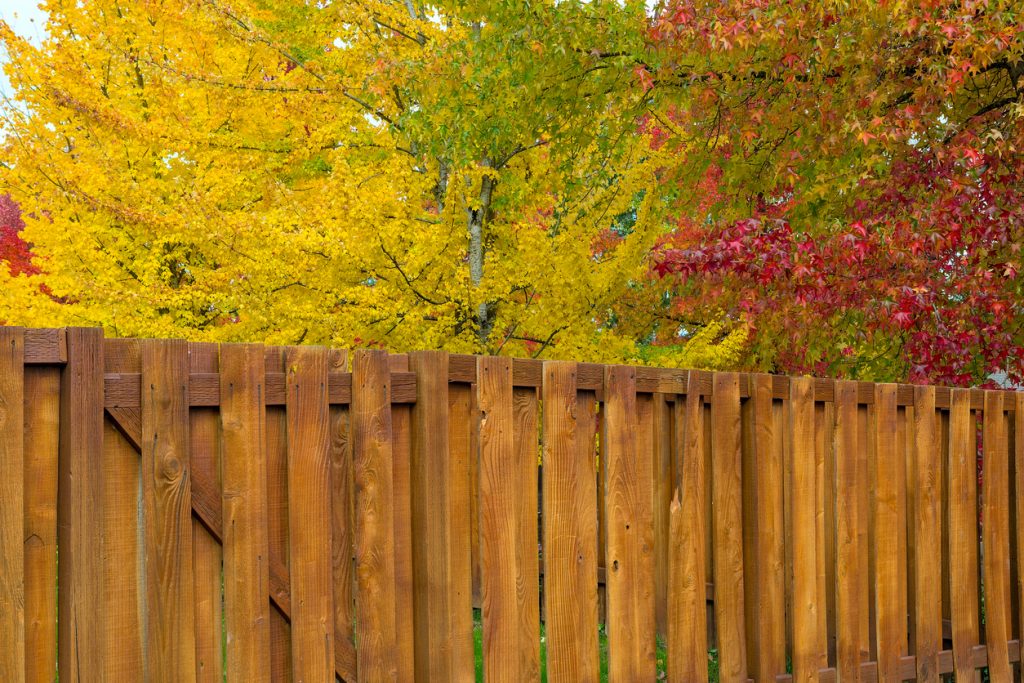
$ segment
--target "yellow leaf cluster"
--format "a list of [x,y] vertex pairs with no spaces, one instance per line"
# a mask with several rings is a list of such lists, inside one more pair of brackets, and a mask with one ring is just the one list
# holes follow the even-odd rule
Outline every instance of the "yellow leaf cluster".
[[[644,335],[616,327],[609,312],[647,276],[649,251],[664,231],[657,202],[659,171],[666,163],[637,125],[643,95],[633,88],[631,54],[643,49],[643,3],[543,3],[527,8],[497,2],[439,3],[430,6],[389,0],[331,3],[293,3],[270,0],[66,3],[49,1],[48,39],[38,47],[25,43],[0,22],[16,99],[2,105],[0,188],[20,203],[40,274],[14,277],[0,267],[0,320],[27,325],[101,325],[112,335],[421,348],[608,361],[641,361]],[[659,361],[719,365],[736,356],[745,338],[712,331],[691,340],[689,356],[664,356]],[[596,249],[620,216],[630,216],[629,227],[605,249]]]

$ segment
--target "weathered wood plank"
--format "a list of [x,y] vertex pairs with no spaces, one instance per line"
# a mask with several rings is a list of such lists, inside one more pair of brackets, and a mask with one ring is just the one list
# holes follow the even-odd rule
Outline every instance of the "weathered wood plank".
[[[223,679],[223,642],[222,547],[199,520],[193,518],[192,547],[195,611],[196,683],[221,683]],[[209,407],[189,411],[189,440],[190,472],[193,477],[201,476],[212,485],[216,496],[221,494],[221,475],[219,421],[217,411]],[[190,343],[188,347],[190,372],[216,373],[218,369],[218,353],[216,343]]]
[[544,594],[546,623],[548,676],[550,680],[592,682],[599,681],[599,660],[597,630],[597,500],[595,462],[593,455],[594,405],[592,396],[577,397],[576,364],[569,362],[545,362],[543,370],[543,460]]
[[355,520],[357,628],[357,659],[360,676],[367,680],[393,680],[397,677],[396,646],[396,623],[392,435],[389,371],[384,351],[360,350],[354,354],[352,419],[355,487]]
[[[290,615],[291,611],[290,580],[274,583],[274,564],[280,566],[284,577],[288,577],[290,568],[289,543],[287,467],[288,463],[287,422],[286,409],[268,406],[266,413],[267,459],[267,494],[268,540],[271,562],[271,591],[278,609],[271,609],[270,628],[271,681],[292,681],[292,659]],[[283,373],[285,366],[285,347],[264,347],[265,373]],[[279,608],[282,600],[287,600],[288,610]]]
[[18,682],[25,680],[26,673],[25,604],[26,570],[24,549],[25,511],[25,459],[24,446],[25,371],[24,364],[25,347],[24,330],[19,327],[0,327],[0,679]]
[[837,673],[843,681],[860,681],[861,649],[867,645],[862,640],[861,622],[867,620],[867,613],[862,611],[860,564],[862,554],[867,550],[860,546],[860,516],[857,503],[861,490],[868,483],[860,480],[857,408],[855,383],[840,380],[836,385],[836,425],[835,438],[836,460],[836,486],[837,561],[835,586],[837,611]]
[[[398,680],[413,680],[415,669],[414,644],[415,640],[414,625],[413,550],[411,508],[411,406],[407,404],[397,404],[392,397],[393,473],[393,488],[395,536],[396,625]],[[408,372],[408,356],[403,355],[390,355],[388,359],[393,373]]]
[[876,614],[876,631],[878,643],[878,675],[881,683],[897,683],[901,680],[898,673],[901,654],[900,636],[906,632],[906,614],[901,612],[899,606],[899,585],[901,578],[898,565],[900,559],[898,535],[905,534],[905,513],[900,507],[901,501],[897,494],[898,478],[896,473],[897,461],[901,454],[897,447],[897,423],[896,384],[881,384],[876,386],[875,411],[876,487],[875,506],[875,564],[877,609]]
[[328,357],[326,349],[318,347],[289,347],[286,352],[288,383],[286,404],[289,561],[292,611],[291,617],[292,675],[295,683],[312,683],[333,679],[335,667],[333,591],[329,443],[329,412],[327,396]]
[[675,486],[673,477],[672,444],[672,433],[673,421],[671,405],[663,394],[654,394],[652,402],[654,427],[653,432],[654,444],[652,473],[654,497],[653,510],[654,548],[655,572],[654,576],[656,629],[659,636],[664,637],[667,633],[668,597],[668,559],[670,512],[670,506]]
[[152,680],[167,681],[194,680],[196,673],[196,651],[192,541],[188,391],[189,358],[187,343],[178,340],[146,341],[142,346],[142,443],[141,466],[144,523],[146,628],[144,674]]
[[540,586],[538,550],[539,546],[539,504],[538,459],[541,452],[538,425],[538,391],[532,388],[513,388],[513,437],[518,493],[516,526],[517,530],[516,565],[518,574],[516,595],[519,620],[520,663],[519,668],[523,681],[540,681]]
[[980,683],[980,672],[975,670],[972,661],[972,648],[980,643],[978,547],[979,530],[978,523],[976,422],[971,411],[969,390],[955,389],[952,396],[950,414],[950,442],[948,466],[949,492],[948,500],[950,573],[953,658],[957,681]]
[[517,451],[511,359],[479,357],[477,373],[477,404],[481,413],[479,478],[481,591],[483,615],[483,667],[488,681],[516,681],[539,680],[539,669],[532,666],[538,645],[538,632],[530,633],[523,622],[532,622],[519,595],[520,587],[526,588],[528,581],[521,553],[523,508],[529,506],[529,489],[524,487],[525,471]]
[[715,618],[719,644],[720,680],[745,683],[747,676],[743,560],[743,523],[742,468],[739,377],[734,373],[715,373],[712,401],[712,506],[713,510],[712,527],[714,542],[714,582],[716,586],[728,586],[729,590],[717,591],[715,601]]
[[707,654],[708,645],[705,600],[706,486],[704,445],[703,400],[697,388],[701,383],[700,372],[691,371],[686,399],[675,403],[674,414],[678,459],[680,463],[680,483],[671,503],[670,524],[667,659],[667,673],[671,681],[706,683],[708,679]]
[[66,332],[67,346],[67,362],[61,373],[60,422],[58,490],[58,545],[60,552],[58,567],[58,666],[62,682],[103,680],[105,645],[104,593],[105,587],[103,529],[104,525],[103,410],[103,343],[101,330],[90,328],[68,328]]
[[[140,596],[145,590],[143,565],[144,557],[139,511],[142,505],[141,492],[141,409],[133,409],[136,429],[134,440],[128,439],[113,420],[105,420],[103,436],[104,487],[103,536],[105,562],[104,571],[104,593],[105,633],[104,674],[108,681],[140,680],[143,675],[143,625],[145,617],[142,613]],[[104,342],[104,371],[129,371],[138,373],[142,366],[139,340],[112,339]]]
[[269,679],[270,675],[269,550],[267,523],[267,466],[264,364],[264,348],[260,345],[225,344],[220,347],[220,367],[222,387],[220,418],[223,447],[222,455],[223,557],[225,624],[228,642],[226,665],[227,680],[232,683]]
[[1009,552],[1008,487],[1009,469],[1007,436],[1002,392],[985,391],[983,429],[983,446],[984,456],[982,478],[983,579],[985,602],[985,629],[990,679],[994,681],[1010,680],[1011,673],[1007,648],[1011,635],[1009,568],[1010,562]]
[[604,468],[607,527],[605,568],[606,574],[609,677],[615,680],[653,680],[655,673],[655,641],[653,529],[652,508],[653,494],[651,481],[653,440],[651,433],[653,426],[650,397],[646,397],[642,408],[638,405],[635,370],[627,366],[607,366],[605,370],[603,427],[601,444]]
[[66,363],[68,359],[65,329],[51,329],[29,328],[24,330],[24,361],[25,365],[34,364],[54,364],[58,365]]
[[24,403],[24,481],[31,484],[24,489],[24,505],[25,623],[26,681],[42,683],[55,681],[57,677],[57,518],[60,381],[60,369],[56,367],[25,368]]
[[825,609],[818,597],[818,579],[819,567],[824,561],[823,548],[819,547],[816,528],[817,503],[816,486],[815,429],[813,382],[810,378],[794,378],[791,383],[789,431],[790,435],[792,494],[791,514],[793,557],[793,637],[792,654],[793,676],[798,683],[814,683],[817,679],[817,672],[826,657],[826,635],[821,627],[821,610]]
[[448,432],[449,454],[447,475],[451,510],[449,517],[449,548],[451,579],[450,622],[452,626],[452,649],[453,675],[456,681],[472,681],[475,675],[472,612],[472,596],[473,579],[472,556],[473,504],[473,472],[478,454],[470,451],[473,445],[472,427],[476,417],[473,410],[472,386],[455,385],[448,388]]
[[[753,486],[756,491],[755,501],[756,535],[756,572],[745,580],[755,581],[758,613],[764,615],[781,615],[785,613],[784,536],[783,484],[784,468],[782,445],[777,433],[783,429],[775,420],[770,375],[751,375],[751,406],[753,459],[751,471],[756,474]],[[784,619],[756,619],[757,645],[755,679],[769,680],[786,669],[786,635]]]
[[941,462],[937,439],[937,424],[934,400],[934,388],[921,386],[915,390],[914,421],[914,534],[915,542],[914,565],[914,612],[917,676],[919,681],[938,681],[938,653],[942,650],[941,609],[941,517],[940,509]]
[[412,512],[414,589],[418,598],[414,603],[416,678],[425,680],[456,681],[457,663],[452,659],[457,626],[453,623],[454,585],[455,580],[451,551],[451,518],[454,513],[450,477],[448,356],[446,352],[417,352],[409,355],[410,368],[416,376],[417,400],[412,410],[411,423],[412,446],[411,452]]

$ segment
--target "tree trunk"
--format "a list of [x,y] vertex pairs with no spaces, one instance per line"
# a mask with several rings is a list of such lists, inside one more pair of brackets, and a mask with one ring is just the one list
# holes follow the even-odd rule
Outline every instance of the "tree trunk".
[[[492,176],[486,175],[482,177],[478,209],[467,208],[467,218],[470,237],[469,246],[469,262],[471,282],[474,289],[478,289],[483,279],[485,251],[483,236],[484,225],[491,201],[496,182]],[[486,351],[490,335],[494,327],[495,309],[494,303],[483,301],[478,304],[476,313],[477,336],[481,351]],[[489,167],[491,163],[487,159],[483,164]]]

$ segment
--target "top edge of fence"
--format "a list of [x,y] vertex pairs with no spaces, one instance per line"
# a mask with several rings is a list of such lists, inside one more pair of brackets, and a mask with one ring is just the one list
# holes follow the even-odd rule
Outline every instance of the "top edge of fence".
[[[643,366],[630,366],[636,369],[636,388],[638,392],[685,396],[689,391],[689,373],[701,373],[697,389],[705,399],[713,395],[713,375],[719,371]],[[61,365],[67,362],[66,328],[25,328],[25,364],[30,365]],[[817,402],[834,402],[835,382],[850,381],[856,384],[857,404],[868,405],[875,403],[875,387],[887,384],[858,380],[842,380],[814,377],[814,397]],[[541,388],[543,381],[543,366],[546,361],[541,359],[512,358],[513,384],[518,387]],[[735,372],[739,378],[741,398],[750,398],[756,377],[771,377],[772,399],[785,399],[789,397],[791,376],[762,373]],[[475,384],[478,355],[449,353],[449,382]],[[603,392],[605,368],[615,364],[577,362],[577,388],[582,391]],[[1023,394],[1012,389],[991,389],[969,388],[972,409],[982,409],[985,391],[994,391],[1012,395]],[[887,383],[897,387],[897,404],[905,406],[913,405],[915,388],[923,385]],[[936,408],[949,408],[955,388],[935,385],[936,391]],[[160,340],[143,338],[108,338],[104,341],[124,341],[130,339],[143,342]],[[1015,411],[1015,401],[1006,401],[1003,409]],[[388,353],[392,357],[407,357],[410,352]]]

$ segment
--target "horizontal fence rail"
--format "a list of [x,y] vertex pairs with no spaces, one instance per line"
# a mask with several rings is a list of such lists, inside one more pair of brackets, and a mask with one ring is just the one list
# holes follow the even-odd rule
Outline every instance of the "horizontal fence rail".
[[457,355],[126,339],[104,339],[100,330],[0,328],[0,681],[468,681],[601,681],[934,681],[955,673],[956,681],[1009,681],[1020,674],[1024,606],[1024,393]]

